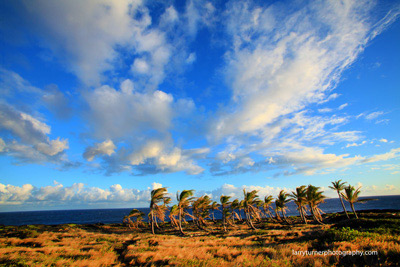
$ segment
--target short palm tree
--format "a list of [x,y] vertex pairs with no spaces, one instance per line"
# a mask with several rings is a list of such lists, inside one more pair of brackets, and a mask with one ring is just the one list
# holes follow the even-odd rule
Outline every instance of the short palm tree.
[[290,223],[287,219],[285,214],[287,209],[286,204],[292,200],[288,198],[289,196],[290,195],[283,190],[281,190],[275,202],[277,215],[280,210],[284,221],[288,224],[290,224]]
[[237,221],[238,220],[240,220],[240,217],[237,211],[238,209],[239,211],[240,205],[240,201],[237,199],[235,199],[235,200],[231,202],[230,209],[231,207],[231,213],[232,221],[234,221],[236,216]]
[[330,186],[328,187],[336,191],[338,195],[341,202],[341,204],[345,213],[347,218],[349,219],[349,216],[345,207],[341,193],[341,191],[345,189],[345,186],[346,182],[341,182],[341,180],[336,181],[332,182],[332,186]]
[[230,206],[231,202],[229,202],[229,200],[231,197],[232,196],[227,196],[221,195],[220,200],[221,205],[222,209],[222,220],[225,233],[227,231],[226,227],[226,223],[227,219],[230,214],[230,212],[228,208]]
[[258,209],[256,206],[257,205],[259,200],[257,195],[258,191],[254,190],[250,192],[246,192],[246,191],[247,190],[243,189],[244,196],[243,203],[246,220],[247,224],[254,230],[256,230],[255,226],[254,226],[252,218],[254,217],[259,218]]
[[306,203],[307,205],[306,199],[307,195],[306,190],[306,186],[304,185],[301,186],[296,188],[296,191],[292,191],[292,193],[290,196],[291,198],[297,206],[297,208],[299,212],[301,218],[304,223],[307,224],[306,213]]
[[185,216],[186,214],[187,216],[186,209],[189,207],[193,200],[193,196],[194,190],[183,190],[179,195],[179,191],[177,192],[177,196],[179,215],[179,221],[178,219],[179,225],[179,230],[183,236],[185,233],[183,232],[182,225],[182,221]]
[[[145,214],[142,212],[136,209],[132,209],[128,215],[124,217],[123,222],[128,223],[129,227],[130,228],[137,229],[140,227],[138,226],[144,223],[142,221]],[[130,219],[132,218],[136,218],[135,223]]]
[[360,187],[356,189],[352,186],[350,185],[344,188],[344,190],[345,194],[342,193],[342,197],[348,202],[349,202],[351,208],[356,218],[358,219],[354,206],[354,203],[362,203],[375,199],[364,199],[360,200],[359,197],[361,187]]
[[306,200],[312,215],[315,221],[323,225],[322,220],[321,211],[318,207],[319,204],[323,203],[325,198],[327,198],[323,195],[323,191],[319,191],[319,187],[315,187],[315,186],[310,185],[307,187],[306,194]]
[[[167,211],[167,206],[166,206],[171,200],[171,199],[168,195],[166,186],[161,188],[155,189],[151,191],[151,196],[150,209],[149,220],[151,225],[152,233],[155,234],[154,227],[157,223],[156,221],[157,217],[164,221],[165,215],[166,209]],[[159,205],[160,202],[163,202],[163,204]]]

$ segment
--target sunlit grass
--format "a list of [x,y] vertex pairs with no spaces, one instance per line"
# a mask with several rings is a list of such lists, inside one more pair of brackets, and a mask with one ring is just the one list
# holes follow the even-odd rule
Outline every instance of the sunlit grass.
[[[92,225],[26,226],[14,227],[6,226],[0,227],[0,266],[161,266],[165,265],[174,266],[361,266],[396,265],[400,260],[400,238],[396,231],[400,218],[399,213],[394,214],[384,213],[366,218],[361,212],[361,219],[348,221],[327,216],[325,225],[313,224],[306,225],[302,224],[284,225],[272,221],[257,223],[258,230],[252,230],[244,223],[239,223],[234,226],[230,226],[228,232],[223,232],[221,222],[210,223],[209,232],[199,230],[192,223],[184,224],[186,235],[182,236],[179,232],[168,224],[161,225],[162,229],[157,231],[157,235],[152,235],[149,228],[133,231],[119,224],[109,225]],[[379,256],[339,256],[335,255],[325,256],[321,255],[307,256],[293,255],[292,251],[320,251],[318,250],[361,251],[378,250]]]

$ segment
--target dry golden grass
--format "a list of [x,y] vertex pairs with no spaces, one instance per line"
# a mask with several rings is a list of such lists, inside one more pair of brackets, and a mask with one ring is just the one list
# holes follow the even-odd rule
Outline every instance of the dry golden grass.
[[[320,225],[311,224],[307,225],[295,224],[288,226],[273,222],[258,223],[259,230],[251,231],[246,224],[239,224],[229,228],[229,232],[222,232],[219,221],[216,225],[211,225],[209,232],[200,231],[191,224],[184,224],[186,236],[181,236],[177,230],[167,225],[156,235],[152,235],[149,229],[144,229],[136,232],[117,224],[111,225],[79,225],[0,227],[0,266],[165,266],[324,266],[380,266],[396,265],[400,260],[400,236],[386,233],[363,236],[360,234],[350,241],[328,240],[325,233],[331,228],[333,224]],[[321,255],[305,256],[293,255],[293,251],[322,251],[325,250],[338,251],[359,250],[377,250],[380,256],[339,256],[335,255],[325,256]],[[395,216],[400,220],[400,213]]]

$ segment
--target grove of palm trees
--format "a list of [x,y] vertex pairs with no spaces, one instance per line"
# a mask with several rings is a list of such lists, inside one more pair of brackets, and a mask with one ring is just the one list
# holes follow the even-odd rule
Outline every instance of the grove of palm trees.
[[[152,190],[151,194],[149,218],[149,226],[154,235],[157,230],[161,230],[159,223],[163,223],[166,226],[173,227],[178,230],[181,235],[185,235],[183,224],[193,223],[199,230],[208,231],[212,228],[216,228],[220,227],[225,232],[238,225],[243,224],[247,225],[251,230],[257,230],[255,224],[261,224],[273,221],[285,225],[314,223],[324,225],[322,211],[319,206],[326,198],[320,188],[312,185],[303,185],[298,187],[291,193],[281,190],[275,200],[271,195],[263,196],[259,196],[256,190],[248,192],[244,189],[243,192],[243,199],[237,199],[231,200],[232,196],[220,195],[220,203],[213,201],[207,194],[199,197],[193,197],[195,190],[184,190],[181,192],[177,192],[177,204],[170,207],[167,205],[172,201],[166,187],[159,188]],[[360,188],[355,189],[352,185],[345,186],[346,183],[339,180],[332,183],[331,189],[336,191],[339,197],[340,202],[343,208],[346,219],[350,219],[349,215],[343,202],[343,199],[348,202],[356,219],[359,219],[353,204],[357,202],[364,202],[371,199],[359,200]],[[143,213],[140,213],[137,209],[133,209],[125,219],[129,226],[137,229],[141,226],[145,226]],[[287,205],[291,200],[296,204],[300,220],[297,218],[290,219],[286,217]],[[220,215],[222,223],[215,220],[215,212],[220,212]],[[131,218],[136,218],[135,223],[131,222]],[[275,210],[271,206],[274,201]],[[276,212],[274,217],[272,211]],[[166,223],[168,217],[169,224]]]

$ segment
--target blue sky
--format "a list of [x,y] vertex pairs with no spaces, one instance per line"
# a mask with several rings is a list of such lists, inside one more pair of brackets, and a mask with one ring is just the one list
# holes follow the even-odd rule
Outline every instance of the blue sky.
[[217,200],[222,193],[240,198],[243,188],[259,190],[261,197],[271,193],[275,197],[281,189],[291,190],[305,183],[320,186],[330,198],[336,195],[328,187],[333,180],[342,179],[355,186],[362,186],[362,195],[400,195],[400,140],[399,136],[400,106],[400,21],[400,5],[394,1],[238,1],[60,1],[1,1],[0,45],[0,211],[80,208],[139,207],[147,206],[151,189],[166,185],[171,193],[186,189],[196,189],[197,195],[208,194]]

